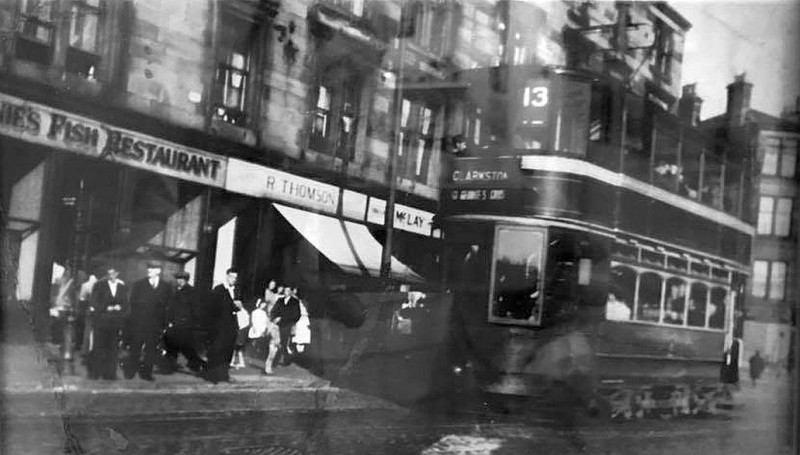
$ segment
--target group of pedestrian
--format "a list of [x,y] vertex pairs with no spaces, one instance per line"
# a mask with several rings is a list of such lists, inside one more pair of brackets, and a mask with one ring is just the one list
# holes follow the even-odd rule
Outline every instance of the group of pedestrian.
[[294,340],[297,323],[301,317],[303,306],[298,296],[298,288],[291,286],[278,286],[276,280],[271,280],[266,287],[263,298],[259,298],[255,308],[250,316],[250,324],[247,328],[247,336],[257,358],[264,358],[264,374],[273,374],[273,368],[276,364],[289,365],[298,351]]
[[127,349],[127,354],[121,364],[124,377],[130,379],[137,375],[143,380],[152,381],[155,365],[169,374],[177,371],[179,353],[186,359],[188,368],[213,383],[230,381],[229,369],[245,367],[244,351],[249,344],[259,359],[264,361],[264,374],[271,374],[276,363],[288,365],[297,351],[293,341],[295,326],[302,314],[296,286],[278,286],[274,279],[268,284],[263,298],[259,298],[251,314],[246,308],[238,284],[238,272],[234,269],[228,269],[224,280],[205,297],[189,284],[189,274],[184,272],[176,273],[174,284],[162,279],[162,267],[156,263],[148,263],[147,276],[128,287],[114,267],[108,267],[104,279],[98,280],[91,275],[80,287],[79,297],[85,315],[80,326],[83,347],[89,378],[115,380],[120,357],[120,348]]
[[176,273],[174,286],[162,278],[162,267],[156,263],[149,263],[147,267],[147,276],[129,286],[121,279],[115,267],[107,267],[105,279],[94,282],[90,279],[81,288],[80,299],[86,301],[85,319],[82,325],[83,337],[83,347],[89,378],[116,380],[120,344],[127,348],[127,356],[122,365],[123,375],[129,380],[138,374],[142,380],[153,381],[153,368],[159,361],[164,350],[165,369],[173,371],[177,368],[177,353],[183,354],[191,370],[198,373],[202,372],[205,364],[198,352],[197,335],[201,318],[199,314],[197,295],[188,283],[189,275],[183,272]]

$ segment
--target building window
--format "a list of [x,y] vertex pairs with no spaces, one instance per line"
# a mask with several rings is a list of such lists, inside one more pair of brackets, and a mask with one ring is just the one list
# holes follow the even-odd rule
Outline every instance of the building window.
[[774,235],[784,237],[789,235],[791,227],[792,199],[790,198],[779,198],[777,201],[775,216],[774,231]]
[[97,65],[100,60],[99,51],[99,26],[101,19],[101,7],[100,0],[86,0],[82,1],[73,1],[69,17],[70,22],[69,39],[66,61],[66,70],[71,73],[79,74],[89,79],[94,79]]
[[656,33],[656,69],[662,80],[667,83],[671,83],[673,57],[674,59],[675,41],[674,33],[664,22],[659,22]]
[[220,35],[215,86],[214,118],[239,126],[245,126],[247,122],[247,108],[248,88],[250,81],[251,49],[257,25],[245,18],[241,17],[230,11],[223,9],[220,21]]
[[782,177],[789,178],[794,177],[796,171],[797,155],[797,144],[798,140],[794,138],[767,137],[763,139],[764,153],[762,167],[762,174],[767,175],[778,175]]
[[400,142],[398,152],[398,165],[405,176],[413,176],[414,179],[423,183],[427,181],[429,165],[433,149],[434,139],[434,118],[435,112],[432,107],[423,103],[404,99],[402,103],[400,126]]
[[783,198],[761,197],[759,203],[759,211],[758,218],[757,233],[761,235],[774,235],[784,237],[789,235],[791,227],[792,198]]
[[20,14],[17,26],[17,31],[15,47],[15,55],[19,58],[48,66],[52,62],[53,54],[53,43],[55,32],[55,26],[52,15],[53,2],[49,0],[20,0]]
[[15,54],[17,58],[48,66],[55,60],[54,49],[55,38],[63,27],[68,27],[65,63],[65,72],[76,74],[91,80],[95,79],[98,64],[100,60],[100,51],[103,5],[102,0],[77,0],[69,2],[69,12],[64,14],[67,20],[54,20],[54,0],[20,0],[20,14],[17,27]]
[[327,154],[331,154],[346,160],[351,161],[355,159],[355,146],[357,131],[361,84],[355,73],[340,67],[327,71],[323,71],[325,78],[317,87],[314,106],[312,108],[312,116],[310,140],[310,146],[313,150]]
[[774,204],[774,199],[769,197],[760,197],[759,210],[757,230],[758,234],[768,235],[772,233]]
[[755,260],[753,266],[752,296],[763,298],[768,298],[774,300],[782,300],[785,295],[786,276],[787,272],[787,266],[785,262],[772,262],[761,260]]
[[766,296],[768,276],[769,262],[758,260],[753,262],[753,270],[752,287],[751,292],[753,296],[762,298]]
[[771,266],[768,298],[774,300],[782,300],[785,294],[786,268],[786,263],[782,262],[772,262]]
[[437,55],[441,55],[447,52],[450,46],[450,39],[449,16],[447,7],[443,5],[436,5],[429,2],[418,2],[410,8],[406,14],[410,14],[414,19],[414,30],[412,38],[414,43],[418,45],[419,47]]

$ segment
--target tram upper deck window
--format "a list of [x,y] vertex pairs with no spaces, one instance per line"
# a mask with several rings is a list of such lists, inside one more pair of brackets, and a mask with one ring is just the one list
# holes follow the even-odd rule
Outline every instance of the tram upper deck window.
[[545,231],[519,228],[501,227],[496,231],[492,270],[491,302],[489,312],[489,321],[533,325],[540,325],[542,320],[542,303],[541,284],[545,250]]
[[706,323],[706,319],[708,295],[708,288],[704,283],[696,282],[692,284],[689,297],[689,304],[687,316],[687,325],[694,327],[704,327]]
[[716,287],[711,289],[708,308],[708,324],[709,328],[718,329],[723,329],[724,325],[726,308],[727,290],[720,287]]
[[636,319],[640,321],[659,322],[663,279],[658,274],[651,272],[647,272],[639,275],[639,285],[637,299],[637,308]]
[[666,289],[663,322],[670,324],[683,325],[684,321],[684,311],[686,304],[687,284],[683,279],[672,277],[667,280],[666,285]]
[[606,304],[606,319],[611,320],[630,320],[632,315],[633,298],[635,294],[636,278],[636,272],[628,267],[619,265],[613,267],[611,271],[611,282],[609,288]]

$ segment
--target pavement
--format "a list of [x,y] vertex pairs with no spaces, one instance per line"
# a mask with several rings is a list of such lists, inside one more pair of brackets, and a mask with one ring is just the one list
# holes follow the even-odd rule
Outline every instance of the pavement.
[[54,417],[157,415],[172,415],[227,412],[292,411],[328,411],[362,409],[391,409],[397,407],[391,402],[338,387],[298,366],[278,367],[273,375],[262,375],[263,364],[249,358],[249,366],[240,370],[230,370],[233,381],[229,383],[211,384],[185,370],[169,375],[156,374],[154,383],[138,379],[109,381],[105,380],[89,380],[79,357],[66,367],[59,361],[58,347],[47,343],[36,343],[32,322],[24,305],[16,302],[7,302],[3,306],[0,383],[2,390],[2,419],[7,424],[15,418]]

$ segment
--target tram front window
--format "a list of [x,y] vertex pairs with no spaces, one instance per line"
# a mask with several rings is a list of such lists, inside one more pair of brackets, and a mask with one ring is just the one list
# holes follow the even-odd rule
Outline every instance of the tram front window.
[[541,280],[541,270],[543,270],[544,252],[544,232],[536,230],[516,228],[498,228],[496,238],[492,269],[492,285],[490,313],[490,320],[496,322],[506,322],[540,326],[542,317]]

